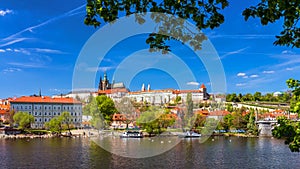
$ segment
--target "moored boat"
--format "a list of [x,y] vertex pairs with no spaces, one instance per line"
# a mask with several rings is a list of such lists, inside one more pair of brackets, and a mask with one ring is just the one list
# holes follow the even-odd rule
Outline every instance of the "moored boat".
[[126,131],[119,136],[122,138],[143,138],[143,133],[139,131]]
[[194,138],[201,137],[201,134],[196,133],[192,131],[188,131],[182,134],[183,135],[178,135],[179,137],[184,138]]

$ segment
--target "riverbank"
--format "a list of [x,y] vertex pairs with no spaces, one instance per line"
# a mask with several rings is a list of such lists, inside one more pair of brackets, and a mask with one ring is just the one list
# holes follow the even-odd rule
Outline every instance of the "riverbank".
[[71,135],[67,132],[60,135],[52,134],[41,134],[43,135],[35,134],[9,134],[11,135],[4,134],[0,134],[0,139],[28,139],[43,138],[41,139],[47,138],[64,137],[81,138],[85,138],[94,137],[99,135],[97,130],[89,130],[79,129],[77,130],[71,130]]

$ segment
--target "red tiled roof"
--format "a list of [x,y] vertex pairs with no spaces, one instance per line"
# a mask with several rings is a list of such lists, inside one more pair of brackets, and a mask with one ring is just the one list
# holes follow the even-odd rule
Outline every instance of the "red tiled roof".
[[197,114],[198,114],[206,116],[210,113],[209,112],[208,110],[199,110],[194,113]]
[[116,112],[113,116],[112,120],[115,121],[122,121],[126,120],[126,119],[125,115],[121,114],[116,114]]
[[129,91],[125,88],[114,88],[114,89],[100,90],[98,90],[98,94],[110,94],[120,92],[127,92]]
[[37,96],[23,96],[9,102],[14,103],[57,103],[74,104],[81,104],[81,102],[76,100],[72,98],[52,98],[48,96],[41,96],[43,97]]
[[219,111],[215,111],[209,112],[209,116],[224,116],[230,114],[230,112],[229,111],[221,110]]
[[203,84],[202,84],[200,88],[202,88],[202,89],[207,87]]
[[9,110],[0,110],[0,114],[4,115],[5,114],[9,114]]

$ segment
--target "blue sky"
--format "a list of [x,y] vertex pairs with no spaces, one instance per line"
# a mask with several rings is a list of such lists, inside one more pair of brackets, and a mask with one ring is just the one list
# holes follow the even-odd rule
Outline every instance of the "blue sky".
[[[10,0],[2,0],[0,4],[0,78],[1,85],[0,92],[0,98],[37,94],[41,88],[43,95],[49,95],[69,92],[72,88],[72,75],[77,58],[84,44],[98,29],[83,24],[85,13],[85,0],[67,0],[62,3],[58,0],[49,1],[31,0],[24,1]],[[289,77],[300,79],[300,50],[287,47],[273,46],[275,35],[281,31],[281,22],[262,27],[258,19],[251,19],[246,23],[241,14],[244,8],[250,6],[250,2],[232,0],[229,7],[222,12],[225,16],[225,23],[213,30],[203,30],[219,54],[225,71],[227,92],[245,93],[258,91],[267,92],[283,91],[287,90],[285,82]],[[124,40],[112,48],[98,67],[87,70],[97,72],[96,82],[105,70],[110,80],[119,64],[132,52],[149,47],[144,43],[146,35],[139,35]],[[141,89],[141,83],[150,84],[152,89],[179,88],[173,76],[156,68],[138,72],[130,84],[125,84],[133,91]],[[210,91],[210,80],[200,59],[195,57],[192,52],[176,42],[172,42],[171,50],[185,62],[195,75],[195,81],[186,81],[186,88],[198,88],[200,83],[204,83]],[[114,79],[117,83],[119,79]]]

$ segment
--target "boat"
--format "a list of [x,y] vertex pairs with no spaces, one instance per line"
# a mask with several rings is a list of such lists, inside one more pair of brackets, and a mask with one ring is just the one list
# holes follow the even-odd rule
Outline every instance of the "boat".
[[143,133],[140,131],[126,131],[119,136],[122,138],[143,138]]
[[184,138],[196,138],[201,137],[201,134],[196,133],[192,131],[188,131],[186,132],[181,135],[179,135],[179,137]]

